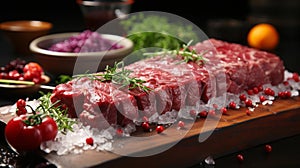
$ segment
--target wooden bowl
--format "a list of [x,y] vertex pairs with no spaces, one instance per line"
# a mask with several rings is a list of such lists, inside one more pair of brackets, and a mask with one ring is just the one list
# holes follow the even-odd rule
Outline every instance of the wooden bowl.
[[47,34],[52,27],[52,23],[47,22],[43,21],[29,20],[18,20],[16,21],[8,21],[0,23],[0,28],[8,38],[12,44],[13,47],[18,54],[23,55],[28,55],[32,53],[29,49],[29,45],[32,40],[40,36],[45,35]]
[[45,75],[42,76],[42,77],[44,80],[45,81],[41,84],[30,85],[20,84],[0,84],[0,91],[4,97],[15,98],[23,98],[36,95],[42,88],[41,86],[45,84],[48,84],[50,81],[51,80],[49,76]]

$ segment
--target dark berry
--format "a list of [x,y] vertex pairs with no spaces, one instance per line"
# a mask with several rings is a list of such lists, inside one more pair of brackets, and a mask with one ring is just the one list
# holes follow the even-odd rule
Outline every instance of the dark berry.
[[23,99],[18,99],[16,103],[17,108],[25,108],[26,105],[26,101]]
[[194,118],[198,115],[197,114],[196,110],[190,110],[190,116]]
[[162,133],[164,131],[164,127],[160,125],[156,127],[156,132],[158,133]]
[[268,154],[269,153],[272,151],[272,146],[270,145],[265,145],[265,150]]
[[259,97],[260,101],[260,102],[264,102],[266,99],[266,97],[262,95]]
[[256,94],[260,93],[259,92],[259,89],[256,87],[253,88],[253,93]]
[[274,90],[273,90],[270,88],[266,88],[264,91],[265,94],[270,96],[274,96],[275,94]]
[[200,117],[202,118],[206,118],[208,114],[208,113],[205,109],[203,112],[202,110],[199,114]]
[[240,162],[244,161],[244,158],[242,154],[238,154],[237,156],[237,160]]
[[86,142],[87,144],[92,146],[94,143],[94,141],[92,137],[88,137],[87,139],[86,137]]
[[179,129],[180,128],[184,128],[185,124],[183,121],[179,121],[178,124]]
[[246,111],[246,115],[250,116],[251,114],[251,112],[248,108]]
[[241,101],[245,101],[247,98],[245,94],[241,94],[239,97],[239,98]]
[[149,131],[150,130],[150,126],[148,122],[143,122],[142,125],[141,125],[144,131]]
[[121,128],[117,128],[119,129],[116,129],[116,135],[120,137],[124,136],[123,135],[123,130]]
[[254,93],[252,89],[248,89],[250,90],[247,90],[247,94],[249,95],[253,95]]
[[236,103],[232,101],[232,102],[229,103],[229,108],[234,109],[236,109]]
[[245,102],[246,107],[252,107],[253,105],[252,100],[250,99],[246,99]]
[[227,109],[226,107],[223,107],[220,109],[221,113],[226,115],[228,110]]
[[299,74],[297,73],[293,73],[292,79],[293,78],[295,82],[299,82],[300,81],[299,76]]
[[22,108],[17,108],[16,113],[17,116],[19,116],[27,113],[27,111],[25,107],[20,107]]

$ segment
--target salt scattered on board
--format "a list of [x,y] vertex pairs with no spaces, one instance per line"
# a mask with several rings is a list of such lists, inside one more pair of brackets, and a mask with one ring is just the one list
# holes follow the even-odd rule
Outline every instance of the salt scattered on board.
[[[43,143],[40,148],[47,153],[54,152],[55,152],[59,155],[64,155],[72,153],[73,154],[77,154],[82,153],[82,152],[87,150],[106,151],[112,151],[112,147],[114,132],[115,132],[114,128],[110,127],[104,130],[100,130],[93,128],[92,129],[89,125],[85,126],[80,122],[76,122],[72,127],[73,131],[68,131],[64,134],[60,132],[59,132],[54,141],[48,141]],[[93,144],[91,145],[86,143],[86,139],[92,137],[93,139]]]

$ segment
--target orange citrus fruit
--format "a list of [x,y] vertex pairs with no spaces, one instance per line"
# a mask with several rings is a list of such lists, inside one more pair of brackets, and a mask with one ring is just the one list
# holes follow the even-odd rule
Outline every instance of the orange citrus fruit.
[[252,27],[248,33],[247,39],[249,46],[260,49],[265,50],[272,50],[276,48],[279,42],[279,34],[277,30],[273,25],[266,23],[260,23]]

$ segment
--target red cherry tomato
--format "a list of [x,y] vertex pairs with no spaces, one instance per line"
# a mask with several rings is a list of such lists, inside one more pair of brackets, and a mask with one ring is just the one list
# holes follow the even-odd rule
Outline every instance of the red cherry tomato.
[[16,113],[18,116],[23,115],[27,113],[27,111],[25,107],[19,107],[21,108],[17,108]]
[[24,121],[27,118],[26,115],[22,115],[11,119],[7,124],[5,128],[5,133],[6,139],[10,145],[18,151],[29,151],[38,149],[42,141],[42,136],[41,132],[37,127],[33,126],[27,126]]
[[56,123],[53,118],[52,118],[48,116],[47,116],[43,118],[41,123],[38,126],[38,127],[42,134],[42,141],[54,140],[58,132],[58,127]]
[[30,62],[26,64],[23,69],[24,76],[24,80],[30,81],[34,81],[36,83],[41,83],[42,81],[42,76],[44,72],[41,66],[37,63],[33,62]]
[[20,73],[16,70],[11,70],[13,71],[9,71],[8,74],[8,78],[14,80],[19,80],[17,79],[21,76]]
[[31,124],[26,123],[35,119],[29,118],[31,117],[35,115],[36,114],[32,115],[22,115],[12,118],[7,124],[5,128],[5,136],[9,144],[18,151],[30,151],[39,149],[40,146],[42,142],[50,140],[53,140],[56,136],[58,132],[58,128],[56,123],[52,118],[47,116],[42,118],[41,117],[40,123],[33,124]]
[[25,108],[26,105],[26,101],[23,99],[18,99],[16,103],[17,108]]
[[17,111],[16,109],[16,114],[19,116],[27,113],[27,111],[25,107],[26,107],[26,101],[23,99],[18,99],[16,103]]
[[23,72],[28,72],[26,71],[34,72],[43,73],[43,70],[41,66],[37,63],[34,62],[30,62],[26,64],[23,69]]

